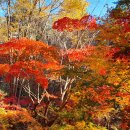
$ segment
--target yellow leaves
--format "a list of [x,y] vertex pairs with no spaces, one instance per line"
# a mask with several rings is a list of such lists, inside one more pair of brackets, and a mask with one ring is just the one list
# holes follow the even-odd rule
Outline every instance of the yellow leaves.
[[84,130],[86,125],[85,121],[79,121],[81,122],[76,122],[75,126],[76,130]]
[[126,84],[128,84],[128,81],[130,77],[129,72],[129,67],[126,67],[128,66],[124,64],[119,62],[118,60],[114,65],[113,68],[110,69],[110,71],[109,75],[107,79],[108,82],[115,85],[115,86],[120,85],[123,87],[124,85],[127,86]]
[[[80,101],[81,95],[80,97],[78,92],[78,94],[76,93],[72,93],[68,102],[65,107],[67,107],[65,108],[69,111],[72,111],[74,107],[76,107],[79,103],[79,99]],[[79,116],[80,115],[77,111],[75,114],[75,118]]]
[[23,18],[23,15],[24,17],[29,15],[30,11],[31,10],[33,5],[28,1],[30,0],[17,0],[17,1],[14,6],[14,8],[16,15],[14,15],[18,18]]
[[68,125],[62,126],[57,124],[53,124],[49,129],[50,130],[75,130],[74,126],[70,125]]
[[1,115],[6,114],[6,110],[4,108],[0,108],[0,118],[1,120]]
[[72,94],[70,98],[70,100],[72,100],[75,106],[76,105],[79,103],[79,96],[78,96],[74,94]]
[[97,126],[90,122],[88,125],[88,127],[84,130],[107,130],[105,127]]
[[128,87],[130,90],[130,80],[128,80]]
[[105,59],[97,58],[93,58],[92,63],[90,65],[91,69],[96,71],[98,73],[102,73],[104,71],[105,74],[107,64],[106,63]]
[[124,108],[125,106],[129,106],[130,104],[130,95],[127,95],[123,97],[116,97],[116,102],[118,102],[121,107]]
[[80,121],[76,122],[74,126],[72,125],[67,124],[64,126],[57,125],[53,125],[50,129],[51,130],[108,130],[104,127],[98,126],[94,124],[91,122],[90,121],[87,125],[86,122],[82,120],[83,121]]
[[7,29],[5,25],[6,22],[4,18],[3,20],[2,19],[1,17],[0,21],[2,21],[3,21],[3,23],[1,22],[0,25],[0,41],[4,42],[8,40],[7,37]]
[[[38,28],[37,26],[41,27],[41,23],[40,25],[36,24],[44,21],[42,20],[43,21],[38,21],[42,19],[48,18],[48,15],[50,10],[47,6],[46,8],[46,4],[45,0],[44,2],[40,0],[15,0],[14,2],[10,1],[14,4],[11,4],[11,20],[9,28],[10,29],[11,37],[22,37],[24,36],[28,37],[32,39],[36,39],[37,34],[33,32],[36,32],[36,28]],[[8,32],[6,30],[6,36]],[[26,35],[25,33],[26,31]]]
[[27,123],[28,126],[26,127],[34,128],[36,130],[42,130],[38,123],[35,121],[25,109],[21,109],[21,111],[15,110],[16,111],[12,110],[6,110],[2,108],[0,108],[0,123],[2,128],[6,128],[4,129],[6,130],[10,127],[13,127],[11,126],[20,123],[18,122],[25,124],[23,123]]
[[78,38],[76,35],[73,35],[71,38],[72,43],[75,45],[77,44]]
[[62,8],[63,10],[61,14],[62,17],[68,17],[74,19],[79,19],[85,15],[86,13],[86,9],[88,6],[88,2],[87,2],[84,0],[64,0],[64,2]]
[[70,125],[66,125],[63,129],[60,130],[75,130],[74,126]]
[[109,113],[115,110],[116,109],[109,107],[111,106],[102,106],[98,108],[94,111],[93,117],[95,117],[99,119],[105,118],[103,117],[109,118]]
[[14,8],[15,11],[14,14],[17,19],[20,19],[25,20],[25,17],[29,17],[29,16],[32,10],[34,12],[32,14],[33,18],[38,18],[45,17],[47,15],[47,11],[50,10],[49,7],[45,6],[45,4],[43,4],[39,9],[38,6],[36,6],[34,2],[29,0],[17,0],[13,8]]
[[[117,94],[117,97],[115,99],[118,104],[123,108],[127,106],[130,106],[130,93],[129,95],[130,91],[129,84],[127,83],[122,83],[122,87],[121,85],[120,90]],[[128,82],[129,82],[129,81],[128,80]]]
[[115,85],[115,86],[119,85],[122,80],[121,78],[116,75],[113,76],[109,77],[108,78],[108,82]]

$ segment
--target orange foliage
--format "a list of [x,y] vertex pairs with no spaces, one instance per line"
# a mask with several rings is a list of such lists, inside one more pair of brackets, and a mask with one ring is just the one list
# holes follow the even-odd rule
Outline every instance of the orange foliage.
[[106,69],[105,68],[101,68],[99,71],[99,74],[103,76],[107,75],[106,74]]
[[[47,61],[55,61],[58,55],[57,56],[54,54],[57,54],[55,48],[47,45],[47,44],[37,41],[31,40],[24,38],[20,38],[22,39],[13,39],[10,41],[6,43],[0,45],[0,56],[6,56],[6,61],[3,62],[10,62],[8,61],[12,62],[16,62],[17,60],[24,61],[32,59],[43,60],[43,59]],[[53,52],[54,56],[52,54]],[[7,56],[8,54],[8,58]]]
[[0,64],[0,76],[4,75],[9,72],[10,67],[9,64]]
[[[38,101],[36,100],[43,101],[39,99],[41,97],[42,98],[41,94],[42,94],[40,91],[48,88],[48,78],[51,79],[51,75],[53,78],[58,76],[57,75],[57,70],[59,70],[63,68],[64,67],[59,64],[59,59],[58,50],[55,48],[44,43],[37,41],[30,40],[25,38],[20,38],[22,39],[13,39],[10,41],[6,43],[0,45],[0,58],[3,57],[0,61],[0,76],[4,76],[3,81],[9,85],[10,89],[10,97],[5,98],[5,102],[11,102],[15,104],[17,104],[19,100],[19,104],[20,103],[22,102],[20,101],[16,95],[19,93],[17,88],[19,88],[23,89],[28,93],[35,93],[30,96],[34,96],[35,98],[39,96],[40,97],[34,100],[36,102]],[[55,96],[50,94],[49,96],[49,94],[45,96],[47,96],[53,98],[55,98]],[[35,90],[38,92],[33,92],[33,90]],[[40,86],[42,88],[39,88],[39,84]],[[24,103],[26,104],[26,102],[22,101]],[[31,99],[33,100],[34,99],[30,98]]]

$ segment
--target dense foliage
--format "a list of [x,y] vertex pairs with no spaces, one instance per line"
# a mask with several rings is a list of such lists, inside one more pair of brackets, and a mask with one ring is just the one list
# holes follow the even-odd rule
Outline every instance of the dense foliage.
[[[14,21],[8,21],[7,25],[7,35],[1,34],[9,40],[0,44],[0,130],[79,130],[130,130],[130,49],[130,18],[129,3],[127,0],[122,3],[123,0],[119,1],[116,8],[110,11],[108,17],[102,20],[101,24],[93,17],[85,13],[85,9],[89,4],[83,0],[75,2],[71,0],[64,0],[61,6],[62,10],[58,18],[51,20],[53,21],[51,31],[52,31],[51,38],[49,38],[49,32],[44,28],[40,28],[39,23],[34,26],[41,29],[34,32],[31,30],[34,24],[40,17],[45,18],[41,10],[45,10],[49,8],[53,9],[53,4],[46,7],[42,7],[40,1],[37,0],[32,3],[26,1],[22,6],[23,0],[18,0],[14,5],[19,7],[14,10],[12,14],[7,14],[14,16]],[[17,22],[22,24],[19,31],[18,38],[11,38],[12,25],[17,30],[18,26]],[[45,39],[37,38],[38,34],[41,30],[45,33]],[[34,33],[37,39],[31,41],[31,36]],[[20,17],[18,22],[18,13],[21,13]],[[75,17],[73,17],[74,9],[76,13]],[[26,12],[22,13],[23,6]],[[57,0],[58,8],[60,5]],[[39,8],[36,6],[39,2]],[[28,38],[23,38],[24,35]],[[39,17],[36,18],[37,13]]]

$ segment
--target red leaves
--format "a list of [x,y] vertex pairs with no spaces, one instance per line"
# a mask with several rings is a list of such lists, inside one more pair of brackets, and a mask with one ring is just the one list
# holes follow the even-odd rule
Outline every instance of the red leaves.
[[[13,39],[6,43],[0,45],[0,55],[2,55],[2,61],[3,59],[2,63],[4,63],[8,62],[10,64],[0,64],[0,75],[2,75],[6,74],[5,76],[5,80],[3,81],[10,83],[16,81],[20,82],[21,81],[27,81],[31,80],[32,81],[36,81],[36,83],[39,83],[43,88],[47,88],[48,86],[48,84],[47,75],[51,75],[51,72],[54,71],[59,70],[63,68],[63,66],[59,65],[57,55],[57,49],[54,47],[48,46],[48,45],[41,42],[28,39],[24,38],[20,38],[22,39]],[[7,58],[3,58],[4,57],[8,57],[8,60]],[[54,78],[54,73],[53,76]]]
[[117,53],[120,51],[120,48],[116,47],[117,48],[109,48],[109,49],[106,55],[106,58],[111,58]]
[[9,64],[0,64],[0,76],[4,75],[9,72],[10,67]]
[[65,30],[72,31],[73,30],[72,21],[70,18],[66,17],[63,18],[58,20],[59,21],[54,22],[53,27],[51,28],[56,29],[59,31],[63,31]]
[[17,100],[15,96],[11,96],[9,97],[5,97],[3,100],[5,104],[16,104]]
[[48,80],[43,76],[36,76],[36,82],[40,84],[42,88],[43,88],[47,89],[48,87]]
[[80,62],[85,60],[94,52],[94,48],[96,47],[92,46],[87,46],[86,48],[82,49],[70,49],[64,52],[62,52],[65,58],[65,56],[67,56],[69,60],[73,62],[76,61]]
[[95,18],[91,17],[93,16],[88,15],[83,17],[80,19],[80,22],[83,29],[87,28],[88,29],[96,29],[97,27],[96,21]]
[[17,77],[18,79],[18,77],[23,78],[28,78],[28,76],[27,71],[26,71],[24,66],[28,67],[25,65],[25,62],[16,62],[15,64],[11,65],[10,64],[10,69],[7,74],[5,78],[6,80],[6,82],[10,82],[13,78],[13,77]]
[[113,98],[112,94],[111,94],[114,89],[113,87],[105,85],[104,85],[100,87],[95,88],[97,89],[91,88],[88,89],[88,93],[90,93],[93,101],[97,102],[102,105],[107,104],[107,101],[111,100]]
[[99,71],[99,74],[103,76],[107,75],[106,74],[106,69],[105,68],[101,68]]
[[3,108],[7,110],[22,110],[22,108],[17,105],[13,105],[9,106],[10,105],[4,105]]
[[[3,71],[8,71],[8,72],[5,78],[7,82],[11,82],[13,78],[14,77],[27,79],[31,79],[35,78],[35,81],[40,84],[43,88],[47,88],[48,86],[48,81],[44,75],[42,74],[44,74],[44,70],[49,70],[49,73],[52,69],[53,71],[55,70],[59,70],[63,68],[64,67],[58,64],[59,63],[52,62],[44,64],[41,62],[32,60],[32,61],[25,62],[19,61],[21,62],[17,62],[11,66],[10,67],[9,69],[7,68]],[[3,67],[7,67],[6,66],[9,67],[6,65],[2,65],[4,64],[0,65]],[[2,71],[1,73],[3,74]]]
[[65,30],[70,32],[76,30],[80,30],[91,29],[95,29],[97,26],[96,21],[92,16],[88,15],[83,17],[79,20],[77,19],[73,19],[66,17],[65,17],[54,22],[53,27],[53,29],[57,29],[59,31],[63,31]]
[[53,51],[54,50],[49,50],[50,47],[47,44],[37,41],[30,40],[25,38],[20,38],[22,39],[13,39],[10,41],[6,43],[0,45],[0,55],[2,56],[6,56],[6,58],[8,54],[8,59],[5,60],[10,61],[11,57],[14,63],[16,60],[21,60],[23,61],[31,58],[32,56],[32,59],[40,55],[40,57],[45,58],[52,58],[52,54],[50,57],[50,55]]
[[42,84],[40,85],[44,88],[47,88],[48,86],[48,80],[44,77],[46,76],[40,76],[43,75],[43,65],[45,65],[40,62],[35,61],[31,61],[29,62],[17,62],[13,65],[11,67],[9,71],[7,76],[6,77],[6,81],[9,81],[7,82],[12,81],[10,80],[14,77],[17,77],[27,79],[35,78],[37,83]]

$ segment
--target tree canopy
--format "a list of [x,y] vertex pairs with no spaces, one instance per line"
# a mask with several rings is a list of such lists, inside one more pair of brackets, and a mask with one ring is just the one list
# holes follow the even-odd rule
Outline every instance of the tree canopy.
[[89,3],[84,0],[52,0],[48,3],[43,0],[9,0],[5,1],[1,0],[0,3],[1,8],[5,11],[5,16],[1,18],[0,39],[0,121],[0,130],[130,130],[130,15],[129,6],[130,2],[127,0],[118,0],[116,8],[109,10],[107,17],[97,18],[86,12]]

